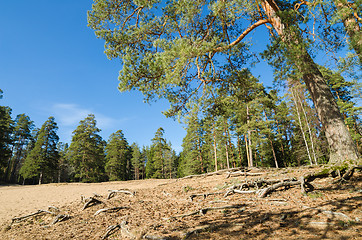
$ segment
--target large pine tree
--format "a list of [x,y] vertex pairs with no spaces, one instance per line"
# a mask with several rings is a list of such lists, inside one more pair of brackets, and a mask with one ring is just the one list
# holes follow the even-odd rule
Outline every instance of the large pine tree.
[[97,182],[105,180],[105,154],[104,152],[105,142],[98,133],[102,130],[96,127],[96,122],[94,114],[89,114],[85,119],[80,121],[80,123],[77,127],[73,132],[72,140],[68,152],[68,157],[70,162],[74,169],[75,179],[76,180],[84,182]]
[[57,148],[57,144],[59,140],[57,133],[58,127],[55,121],[54,117],[49,117],[48,119],[42,126],[38,133],[36,141],[34,147],[27,156],[24,163],[19,172],[21,176],[25,179],[38,179],[38,183],[41,184],[44,182],[51,182],[56,180],[56,172],[59,155]]
[[127,180],[132,179],[132,167],[131,163],[132,155],[132,150],[123,134],[122,130],[119,130],[115,133],[111,134],[106,147],[106,161],[105,170],[109,180],[114,181],[123,181]]
[[7,180],[14,183],[17,179],[18,174],[20,167],[20,163],[24,162],[26,156],[28,152],[27,149],[28,145],[30,142],[32,137],[31,132],[34,128],[34,124],[27,115],[23,114],[19,114],[15,120],[15,124],[14,129],[12,134],[13,142],[13,152],[12,157],[9,162],[7,169]]
[[328,86],[315,61],[310,54],[310,46],[305,39],[304,31],[299,27],[307,25],[303,23],[307,18],[300,17],[304,12],[298,12],[292,1],[267,0],[253,1],[170,1],[165,4],[155,1],[136,1],[96,0],[92,10],[88,14],[88,25],[95,30],[97,37],[102,38],[106,41],[106,53],[109,58],[120,58],[124,61],[120,73],[120,82],[119,89],[124,91],[133,89],[137,89],[144,93],[146,100],[150,100],[156,97],[169,99],[172,108],[165,114],[172,115],[179,113],[184,113],[195,99],[211,96],[206,94],[208,88],[218,88],[224,80],[222,73],[225,67],[225,62],[233,62],[233,67],[240,70],[250,56],[242,40],[247,35],[255,28],[268,24],[270,30],[270,44],[274,43],[274,51],[269,51],[269,55],[277,57],[277,52],[282,52],[281,59],[286,60],[284,65],[288,65],[306,85],[323,126],[330,150],[330,163],[340,162],[346,159],[356,160],[358,156],[356,148],[340,113],[338,107]]

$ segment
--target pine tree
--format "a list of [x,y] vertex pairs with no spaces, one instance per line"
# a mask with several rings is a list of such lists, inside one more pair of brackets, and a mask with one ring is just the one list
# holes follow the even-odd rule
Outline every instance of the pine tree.
[[23,165],[20,170],[20,175],[25,179],[33,179],[37,178],[40,185],[44,182],[53,182],[57,179],[56,176],[57,165],[59,157],[59,153],[57,149],[57,144],[59,140],[57,133],[58,128],[56,123],[54,117],[49,117],[47,121],[44,123],[39,131],[34,147],[27,156]]
[[15,120],[15,124],[12,135],[13,141],[13,151],[12,157],[8,164],[7,171],[7,181],[14,183],[18,180],[18,173],[21,166],[20,163],[24,162],[25,159],[28,152],[27,147],[30,142],[32,138],[31,132],[34,128],[34,124],[27,115],[23,114],[19,114]]
[[132,179],[132,166],[131,162],[132,156],[132,150],[123,134],[122,130],[119,130],[115,133],[111,134],[106,147],[106,161],[105,170],[109,180],[114,181],[123,181],[127,180]]
[[137,180],[144,178],[144,160],[143,155],[140,150],[139,145],[138,147],[137,143],[133,143],[131,146],[132,152],[132,157],[131,161],[134,169],[134,179]]
[[[11,108],[3,106],[0,106],[0,179],[2,179],[6,177],[4,171],[5,167],[6,167],[8,162],[11,157],[11,148],[12,140],[11,136],[13,128],[13,121],[11,117]],[[1,91],[0,94],[2,93]]]
[[104,148],[106,144],[100,135],[98,134],[101,130],[96,127],[96,122],[94,114],[89,114],[85,119],[80,121],[80,123],[77,127],[73,132],[72,140],[68,152],[68,157],[71,164],[74,169],[74,174],[75,179],[84,182],[97,182],[105,180],[105,157]]
[[[356,160],[358,156],[357,150],[340,113],[338,107],[328,86],[315,61],[310,54],[310,45],[301,26],[309,26],[308,18],[303,16],[304,12],[298,12],[294,2],[274,0],[244,1],[170,1],[165,4],[157,1],[142,2],[125,1],[120,4],[115,0],[99,0],[92,6],[92,11],[88,12],[88,25],[95,30],[97,37],[105,39],[106,54],[110,58],[121,58],[123,62],[119,77],[120,81],[119,89],[123,91],[138,89],[144,94],[147,101],[157,98],[166,98],[171,104],[170,110],[166,112],[167,117],[178,114],[185,114],[193,101],[210,97],[213,94],[208,94],[208,88],[218,89],[225,79],[223,75],[225,67],[225,62],[233,62],[234,68],[240,71],[251,56],[247,54],[247,46],[242,42],[243,38],[256,28],[269,23],[272,27],[270,34],[272,47],[268,53],[269,57],[283,61],[281,70],[285,75],[289,75],[288,70],[284,70],[285,65],[290,69],[305,83],[324,128],[324,132],[330,148],[330,163],[337,163],[349,159]],[[248,141],[255,136],[249,128],[247,135]],[[249,164],[254,164],[251,157],[258,153],[254,151],[249,157]],[[249,152],[257,145],[251,142],[249,146]],[[111,29],[107,28],[110,24],[115,27]]]
[[69,162],[68,155],[68,150],[69,148],[68,143],[65,143],[59,142],[57,146],[58,151],[59,153],[59,157],[57,170],[58,170],[57,182],[69,182],[71,179],[72,170],[71,166]]

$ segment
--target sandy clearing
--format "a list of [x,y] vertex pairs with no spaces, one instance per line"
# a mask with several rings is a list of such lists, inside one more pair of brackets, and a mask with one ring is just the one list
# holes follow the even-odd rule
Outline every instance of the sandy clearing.
[[106,195],[109,189],[121,189],[125,188],[133,190],[139,189],[156,187],[161,184],[176,180],[154,179],[149,180],[136,180],[124,182],[87,183],[63,183],[55,184],[57,183],[49,184],[24,186],[20,185],[4,186],[0,186],[0,224],[9,221],[13,218],[32,213],[40,209],[47,209],[50,205],[60,208],[73,202],[80,201],[81,195],[88,197],[93,195],[95,193],[102,195]]

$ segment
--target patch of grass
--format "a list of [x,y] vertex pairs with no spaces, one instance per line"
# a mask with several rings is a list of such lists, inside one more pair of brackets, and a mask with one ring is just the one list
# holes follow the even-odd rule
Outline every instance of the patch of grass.
[[195,189],[190,186],[186,185],[187,186],[183,186],[183,191],[186,193],[193,190]]
[[321,192],[315,191],[314,192],[308,193],[307,192],[307,196],[313,199],[319,198],[324,196],[323,195]]

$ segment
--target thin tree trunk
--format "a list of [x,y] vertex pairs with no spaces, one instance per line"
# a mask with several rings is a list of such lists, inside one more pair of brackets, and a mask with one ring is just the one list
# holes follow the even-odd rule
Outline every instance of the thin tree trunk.
[[[337,163],[346,160],[357,160],[359,156],[357,149],[345,124],[336,102],[318,67],[302,44],[300,37],[300,33],[294,33],[290,31],[285,31],[285,26],[278,14],[280,10],[273,0],[264,0],[260,3],[274,28],[281,37],[283,41],[287,44],[287,49],[290,53],[290,59],[294,64],[302,75],[302,78],[306,85],[311,96],[321,122],[324,128],[326,137],[330,148],[330,163]],[[300,45],[298,49],[295,48],[296,45]]]
[[[268,133],[268,138],[270,142],[273,155],[273,156],[275,163],[275,167],[278,168],[279,168],[275,152],[272,139],[271,138],[269,134]],[[265,110],[264,112],[265,119],[266,123],[268,121],[267,116]]]
[[42,183],[43,172],[41,170],[39,177],[39,185],[43,184]]
[[318,165],[317,161],[314,145],[313,141],[313,137],[312,133],[308,119],[306,112],[303,106],[303,104],[301,100],[299,95],[297,95],[299,101],[303,112],[304,114],[306,123],[310,137],[311,143],[311,148],[313,156],[314,164]]
[[[249,128],[248,127],[248,132],[247,130],[248,136],[248,144],[249,150],[248,148],[249,154],[249,167],[253,167],[253,158],[252,154],[251,141],[251,132]],[[249,124],[249,109],[247,104],[246,108],[247,112],[247,124]]]
[[219,171],[218,170],[217,154],[216,139],[216,134],[215,123],[213,123],[213,137],[214,153],[215,169],[215,171]]
[[249,153],[250,155],[249,150],[248,143],[247,134],[244,135],[245,141],[246,151],[247,157],[248,167],[250,167],[250,158]]
[[298,107],[296,99],[294,92],[292,88],[290,88],[292,95],[293,101],[294,101],[297,114],[298,120],[300,127],[303,138],[303,139],[305,143],[306,148],[309,160],[311,165],[313,165],[312,159],[310,153],[308,143],[305,136],[304,130],[303,128],[301,119]]
[[241,144],[241,140],[239,134],[237,136],[238,145],[239,155],[240,167],[242,167],[242,153]]

